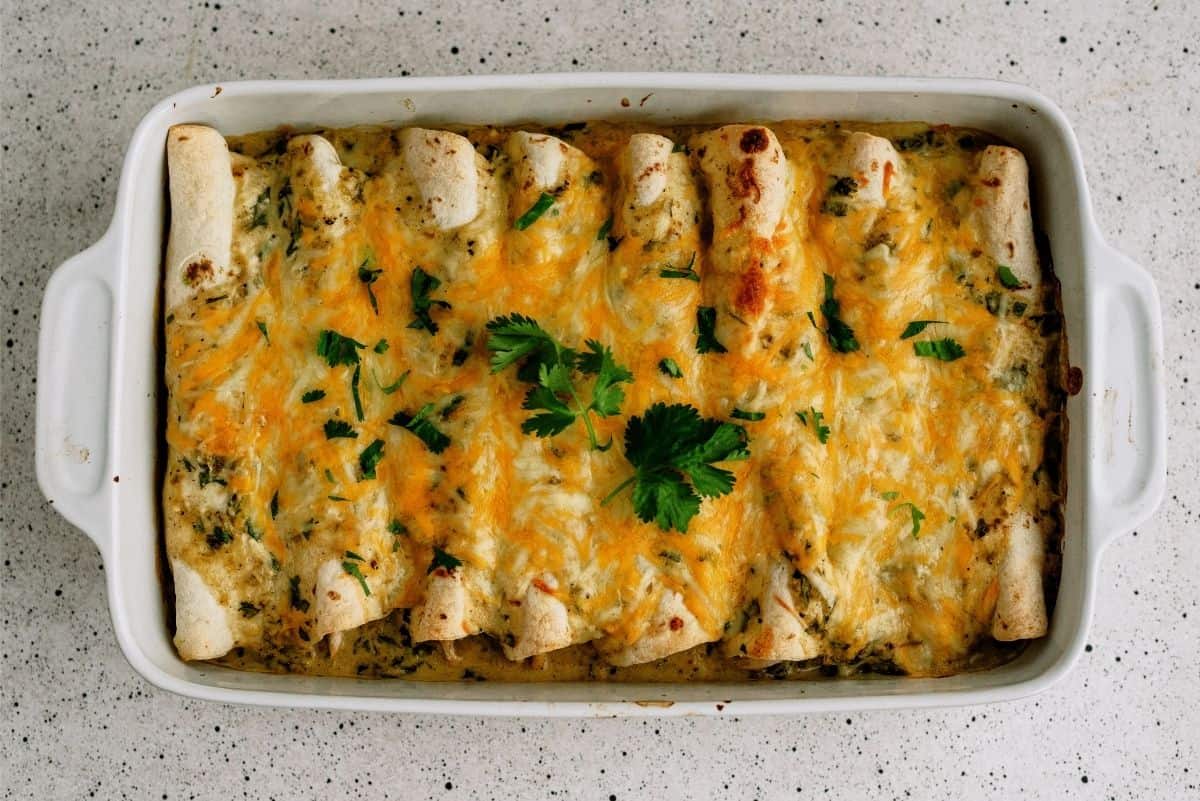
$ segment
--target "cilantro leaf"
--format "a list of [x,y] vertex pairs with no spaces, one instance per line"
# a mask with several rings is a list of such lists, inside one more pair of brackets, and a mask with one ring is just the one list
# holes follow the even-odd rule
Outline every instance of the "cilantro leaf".
[[216,550],[233,541],[233,536],[221,526],[217,525],[213,529],[206,537],[206,542],[210,549]]
[[327,440],[338,438],[357,438],[358,434],[353,429],[349,423],[341,420],[331,419],[324,424],[324,432]]
[[1029,288],[1029,284],[1023,282],[1014,274],[1009,266],[1001,264],[996,267],[996,275],[1001,284],[1006,288],[1012,290]]
[[362,451],[359,457],[359,464],[363,479],[376,479],[376,468],[383,456],[384,444],[384,440],[376,439]]
[[945,338],[934,340],[913,342],[914,351],[917,356],[935,358],[939,360],[949,362],[954,361],[965,356],[965,351],[959,343],[951,338]]
[[814,429],[818,439],[821,444],[827,444],[831,431],[830,427],[823,424],[824,413],[811,407],[808,411],[800,411],[796,412],[797,418],[806,426],[812,425]]
[[410,415],[402,411],[395,414],[388,422],[393,425],[401,426],[419,438],[432,453],[439,454],[447,448],[451,441],[449,437],[439,430],[434,425],[428,418],[435,408],[435,404],[427,403],[414,415]]
[[252,209],[250,225],[248,226],[250,230],[268,225],[268,212],[270,204],[271,186],[266,186],[256,199]]
[[945,324],[945,321],[933,320],[916,320],[908,323],[901,335],[901,339],[908,339],[924,331],[927,326],[933,324]]
[[910,512],[911,518],[911,532],[913,537],[918,537],[921,529],[921,523],[926,517],[924,513],[912,502],[903,502],[894,507],[891,512],[901,509],[907,508]]
[[539,197],[529,209],[519,217],[514,223],[516,230],[522,231],[530,227],[548,211],[555,202],[555,197],[548,193],[542,192]]
[[434,546],[433,553],[433,557],[427,571],[427,575],[440,568],[450,572],[463,565],[463,562],[459,559],[438,547]]
[[256,325],[262,334],[268,345],[270,345],[270,338],[267,327],[266,323],[260,320],[256,320]]
[[332,330],[326,329],[320,332],[317,344],[317,354],[325,359],[329,366],[348,365],[358,365],[360,360],[358,350],[364,348],[364,344]]
[[414,316],[417,318],[408,324],[409,329],[425,329],[431,334],[436,334],[439,329],[437,324],[432,318],[430,313],[432,308],[450,309],[451,305],[447,301],[431,299],[430,294],[441,286],[442,281],[428,273],[418,266],[414,268],[410,283],[410,287]]
[[357,562],[351,560],[363,561],[361,557],[351,551],[347,551],[341,565],[344,571],[349,575],[355,578],[359,583],[365,596],[370,597],[371,592],[367,582],[361,571]]
[[694,265],[697,254],[693,251],[687,264],[682,268],[674,268],[668,265],[661,268],[659,272],[659,276],[665,278],[674,278],[690,280],[699,283],[700,279],[699,275],[694,269]]
[[735,480],[733,472],[714,466],[717,462],[741,460],[749,457],[748,438],[744,428],[735,424],[700,417],[699,411],[688,405],[655,403],[641,416],[631,418],[625,429],[625,457],[635,469],[635,474],[623,482],[603,500],[606,504],[627,486],[634,484],[632,499],[636,515],[645,522],[654,522],[663,530],[686,532],[689,522],[699,511],[702,499],[724,495],[732,491]]
[[702,306],[697,308],[697,339],[696,348],[699,353],[724,353],[728,350],[716,337],[715,333],[717,314],[715,307],[706,307]]
[[384,271],[380,268],[371,268],[370,266],[374,261],[369,255],[358,268],[357,272],[359,280],[365,285],[371,306],[375,314],[378,315],[379,311],[377,299],[373,291],[372,286],[378,279]]
[[765,412],[757,411],[749,411],[738,408],[734,408],[730,414],[730,418],[748,421],[760,421],[766,418]]
[[383,354],[390,348],[389,344],[386,338],[384,338],[379,340],[373,348],[373,351],[377,354]]
[[305,392],[301,397],[301,402],[304,404],[308,404],[323,399],[326,395],[325,391],[320,389],[314,389]]
[[[611,350],[598,341],[588,340],[583,354],[564,346],[532,319],[518,314],[492,319],[487,326],[490,333],[487,347],[492,353],[491,362],[493,374],[518,363],[518,379],[535,385],[527,393],[522,406],[525,410],[541,412],[522,422],[522,431],[544,437],[561,433],[577,419],[582,417],[592,449],[606,450],[611,444],[599,445],[589,413],[605,417],[619,414],[625,396],[620,384],[633,381],[632,373],[622,365],[617,364]],[[590,401],[585,404],[575,383],[575,372],[594,377]]]
[[399,376],[395,381],[388,385],[384,385],[373,371],[372,373],[376,384],[385,395],[389,395],[394,393],[402,386],[409,376],[411,371],[406,371]]
[[361,364],[356,364],[350,382],[352,396],[357,420],[361,422],[364,420],[364,415],[361,400],[359,393],[359,388],[361,373]]
[[613,225],[613,217],[610,215],[602,225],[598,231],[596,239],[598,241],[606,240],[609,236]]
[[819,308],[826,321],[826,336],[831,346],[836,352],[847,353],[857,351],[860,346],[851,327],[840,318],[840,304],[834,295],[835,279],[828,274],[824,274],[824,300]]
[[659,371],[670,377],[678,379],[682,377],[682,370],[673,359],[668,357],[660,360],[658,364]]

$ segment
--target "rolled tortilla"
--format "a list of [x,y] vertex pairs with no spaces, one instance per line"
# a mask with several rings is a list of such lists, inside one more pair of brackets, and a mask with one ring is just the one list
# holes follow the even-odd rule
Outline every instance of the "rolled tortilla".
[[419,189],[426,214],[434,227],[443,231],[454,230],[474,220],[480,211],[480,185],[479,175],[482,159],[467,138],[450,132],[409,127],[400,133],[400,143],[405,166]]
[[1040,290],[1041,278],[1031,214],[1027,163],[1021,152],[1013,148],[1001,146],[989,146],[979,155],[978,178],[975,188],[975,206],[977,223],[982,233],[982,245],[986,254],[998,265],[1006,265],[1023,285],[1021,290],[1034,298]]
[[724,641],[724,649],[727,656],[751,660],[757,666],[763,666],[778,661],[801,661],[820,656],[821,642],[809,632],[798,610],[799,604],[789,581],[791,569],[781,557],[768,562],[760,561],[756,575],[757,591],[752,597],[757,611],[749,617],[743,627]]
[[682,595],[672,589],[662,589],[659,603],[645,630],[632,644],[606,655],[606,659],[613,665],[626,666],[653,661],[691,648],[697,645],[714,640],[716,636],[706,631],[685,604]]
[[741,229],[754,237],[769,238],[774,234],[783,216],[787,201],[788,184],[787,163],[782,147],[773,132],[764,126],[728,125],[693,137],[692,147],[698,154],[700,167],[710,186],[712,211],[715,228],[714,238],[734,229]]
[[992,635],[996,640],[1009,641],[1041,637],[1046,633],[1048,625],[1043,586],[1043,571],[1045,555],[1044,535],[1039,524],[1029,512],[1022,510],[1010,516],[1001,524],[1002,552],[998,573],[999,591],[992,623]]
[[569,155],[582,156],[581,152],[551,135],[518,131],[511,135],[505,145],[514,161],[514,175],[517,187],[522,191],[544,192],[558,188],[563,183]]
[[165,283],[166,303],[168,310],[203,292],[209,292],[232,282],[236,274],[231,262],[235,188],[229,151],[223,136],[212,128],[200,125],[176,125],[167,134],[167,160],[172,217],[166,256]]
[[381,593],[375,591],[368,597],[358,581],[343,568],[342,559],[334,558],[323,562],[317,571],[315,590],[315,612],[313,630],[314,639],[319,640],[328,635],[356,628],[364,623],[379,617],[385,613],[381,606]]
[[857,191],[848,198],[848,202],[878,207],[886,205],[888,197],[899,182],[902,162],[889,139],[862,132],[853,132],[847,138],[844,148],[844,170],[857,183]]
[[504,652],[509,659],[516,661],[569,646],[574,640],[568,612],[562,601],[554,595],[559,589],[557,580],[552,574],[544,573],[530,582],[516,614],[518,621],[513,630],[514,641],[504,644]]
[[292,190],[296,197],[310,202],[297,204],[295,210],[305,227],[321,232],[324,245],[330,244],[347,231],[355,208],[353,197],[356,188],[350,171],[344,167],[333,145],[320,135],[300,135],[290,139],[287,146]]
[[184,660],[198,660],[213,659],[224,655],[234,647],[234,639],[231,610],[219,601],[214,591],[194,569],[181,559],[171,559],[171,564],[175,587],[176,631],[173,642]]

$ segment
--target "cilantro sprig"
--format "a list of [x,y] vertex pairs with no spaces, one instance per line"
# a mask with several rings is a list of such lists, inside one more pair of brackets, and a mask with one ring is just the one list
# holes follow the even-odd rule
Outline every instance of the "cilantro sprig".
[[736,479],[731,471],[715,466],[719,462],[749,459],[748,436],[743,426],[702,417],[691,405],[655,403],[640,416],[632,417],[626,427],[624,438],[626,458],[635,469],[634,474],[617,486],[602,502],[607,504],[629,485],[634,485],[632,499],[636,515],[644,522],[656,522],[660,529],[686,532],[690,520],[698,513],[703,499],[725,495],[732,491]]
[[[625,395],[620,384],[633,381],[633,375],[628,369],[616,362],[611,349],[595,340],[586,340],[586,350],[581,353],[560,343],[534,319],[516,313],[491,320],[487,325],[491,368],[493,374],[517,364],[517,378],[533,385],[527,392],[522,408],[537,413],[522,422],[522,432],[542,437],[553,436],[567,429],[578,419],[582,418],[592,450],[607,450],[613,443],[599,444],[591,417],[592,413],[604,418],[618,414]],[[594,377],[588,402],[584,403],[582,386],[578,386],[577,374]]]
[[435,408],[435,404],[431,402],[425,404],[416,414],[410,415],[402,411],[396,413],[388,422],[392,425],[403,427],[419,438],[432,453],[439,454],[445,450],[451,443],[451,438],[438,429],[429,419]]
[[834,295],[835,279],[828,274],[824,274],[824,299],[820,307],[820,311],[825,319],[826,325],[825,331],[827,339],[834,350],[841,353],[849,353],[859,350],[860,346],[851,327],[840,318],[840,303]]
[[407,325],[409,329],[423,329],[434,335],[439,331],[438,324],[432,319],[431,310],[435,307],[443,309],[450,309],[451,305],[447,301],[430,298],[430,294],[441,286],[441,281],[418,266],[414,268],[411,278],[410,287],[413,308],[414,320]]

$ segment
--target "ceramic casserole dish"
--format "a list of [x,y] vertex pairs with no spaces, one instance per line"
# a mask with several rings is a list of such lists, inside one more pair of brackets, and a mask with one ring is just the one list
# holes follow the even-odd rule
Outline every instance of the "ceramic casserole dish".
[[[1149,517],[1159,502],[1165,482],[1165,413],[1160,305],[1150,274],[1105,243],[1094,222],[1079,147],[1063,112],[1043,96],[1022,86],[977,80],[658,74],[576,74],[338,81],[263,81],[194,87],[162,101],[141,120],[126,156],[113,222],[104,238],[57,269],[46,287],[40,333],[36,457],[40,486],[59,512],[94,539],[104,559],[112,620],[123,651],[135,670],[159,687],[196,698],[269,705],[483,715],[647,715],[788,713],[981,703],[1017,698],[1048,688],[1072,667],[1085,642],[1103,546]],[[704,684],[529,683],[438,683],[258,674],[180,660],[171,642],[170,613],[163,591],[159,503],[161,430],[160,278],[167,221],[165,143],[168,127],[181,122],[209,124],[227,135],[288,126],[558,123],[588,119],[672,123],[794,119],[915,120],[981,128],[1004,138],[1023,151],[1029,161],[1036,224],[1046,235],[1061,291],[1071,364],[1082,369],[1082,391],[1070,398],[1065,525],[1060,585],[1048,636],[1033,642],[1016,660],[990,670],[936,679],[870,676],[840,680]]]

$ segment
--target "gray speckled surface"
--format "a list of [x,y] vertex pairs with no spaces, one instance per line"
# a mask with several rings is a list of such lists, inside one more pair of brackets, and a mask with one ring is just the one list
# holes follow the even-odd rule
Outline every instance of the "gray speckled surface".
[[[265,2],[101,2],[68,6],[3,1],[0,123],[3,353],[0,612],[0,782],[4,798],[466,798],[876,798],[1200,799],[1200,539],[1200,274],[1193,230],[1200,211],[1200,164],[1193,134],[1200,122],[1200,17],[1187,1],[921,3],[900,14],[863,2],[750,5],[642,2],[621,11],[508,1],[485,14],[462,4],[329,3],[319,18],[298,1],[271,12]],[[239,708],[184,700],[153,689],[129,669],[112,637],[98,552],[43,501],[32,473],[34,369],[40,295],[52,268],[99,237],[109,222],[123,150],[138,119],[161,97],[194,83],[235,79],[574,70],[706,70],[1000,77],[1033,85],[1061,103],[1079,133],[1101,227],[1117,247],[1149,267],[1159,284],[1165,318],[1171,463],[1166,500],[1153,521],[1113,545],[1104,556],[1090,645],[1075,672],[1051,691],[1025,702],[957,710],[738,720],[569,721],[448,719]]]

